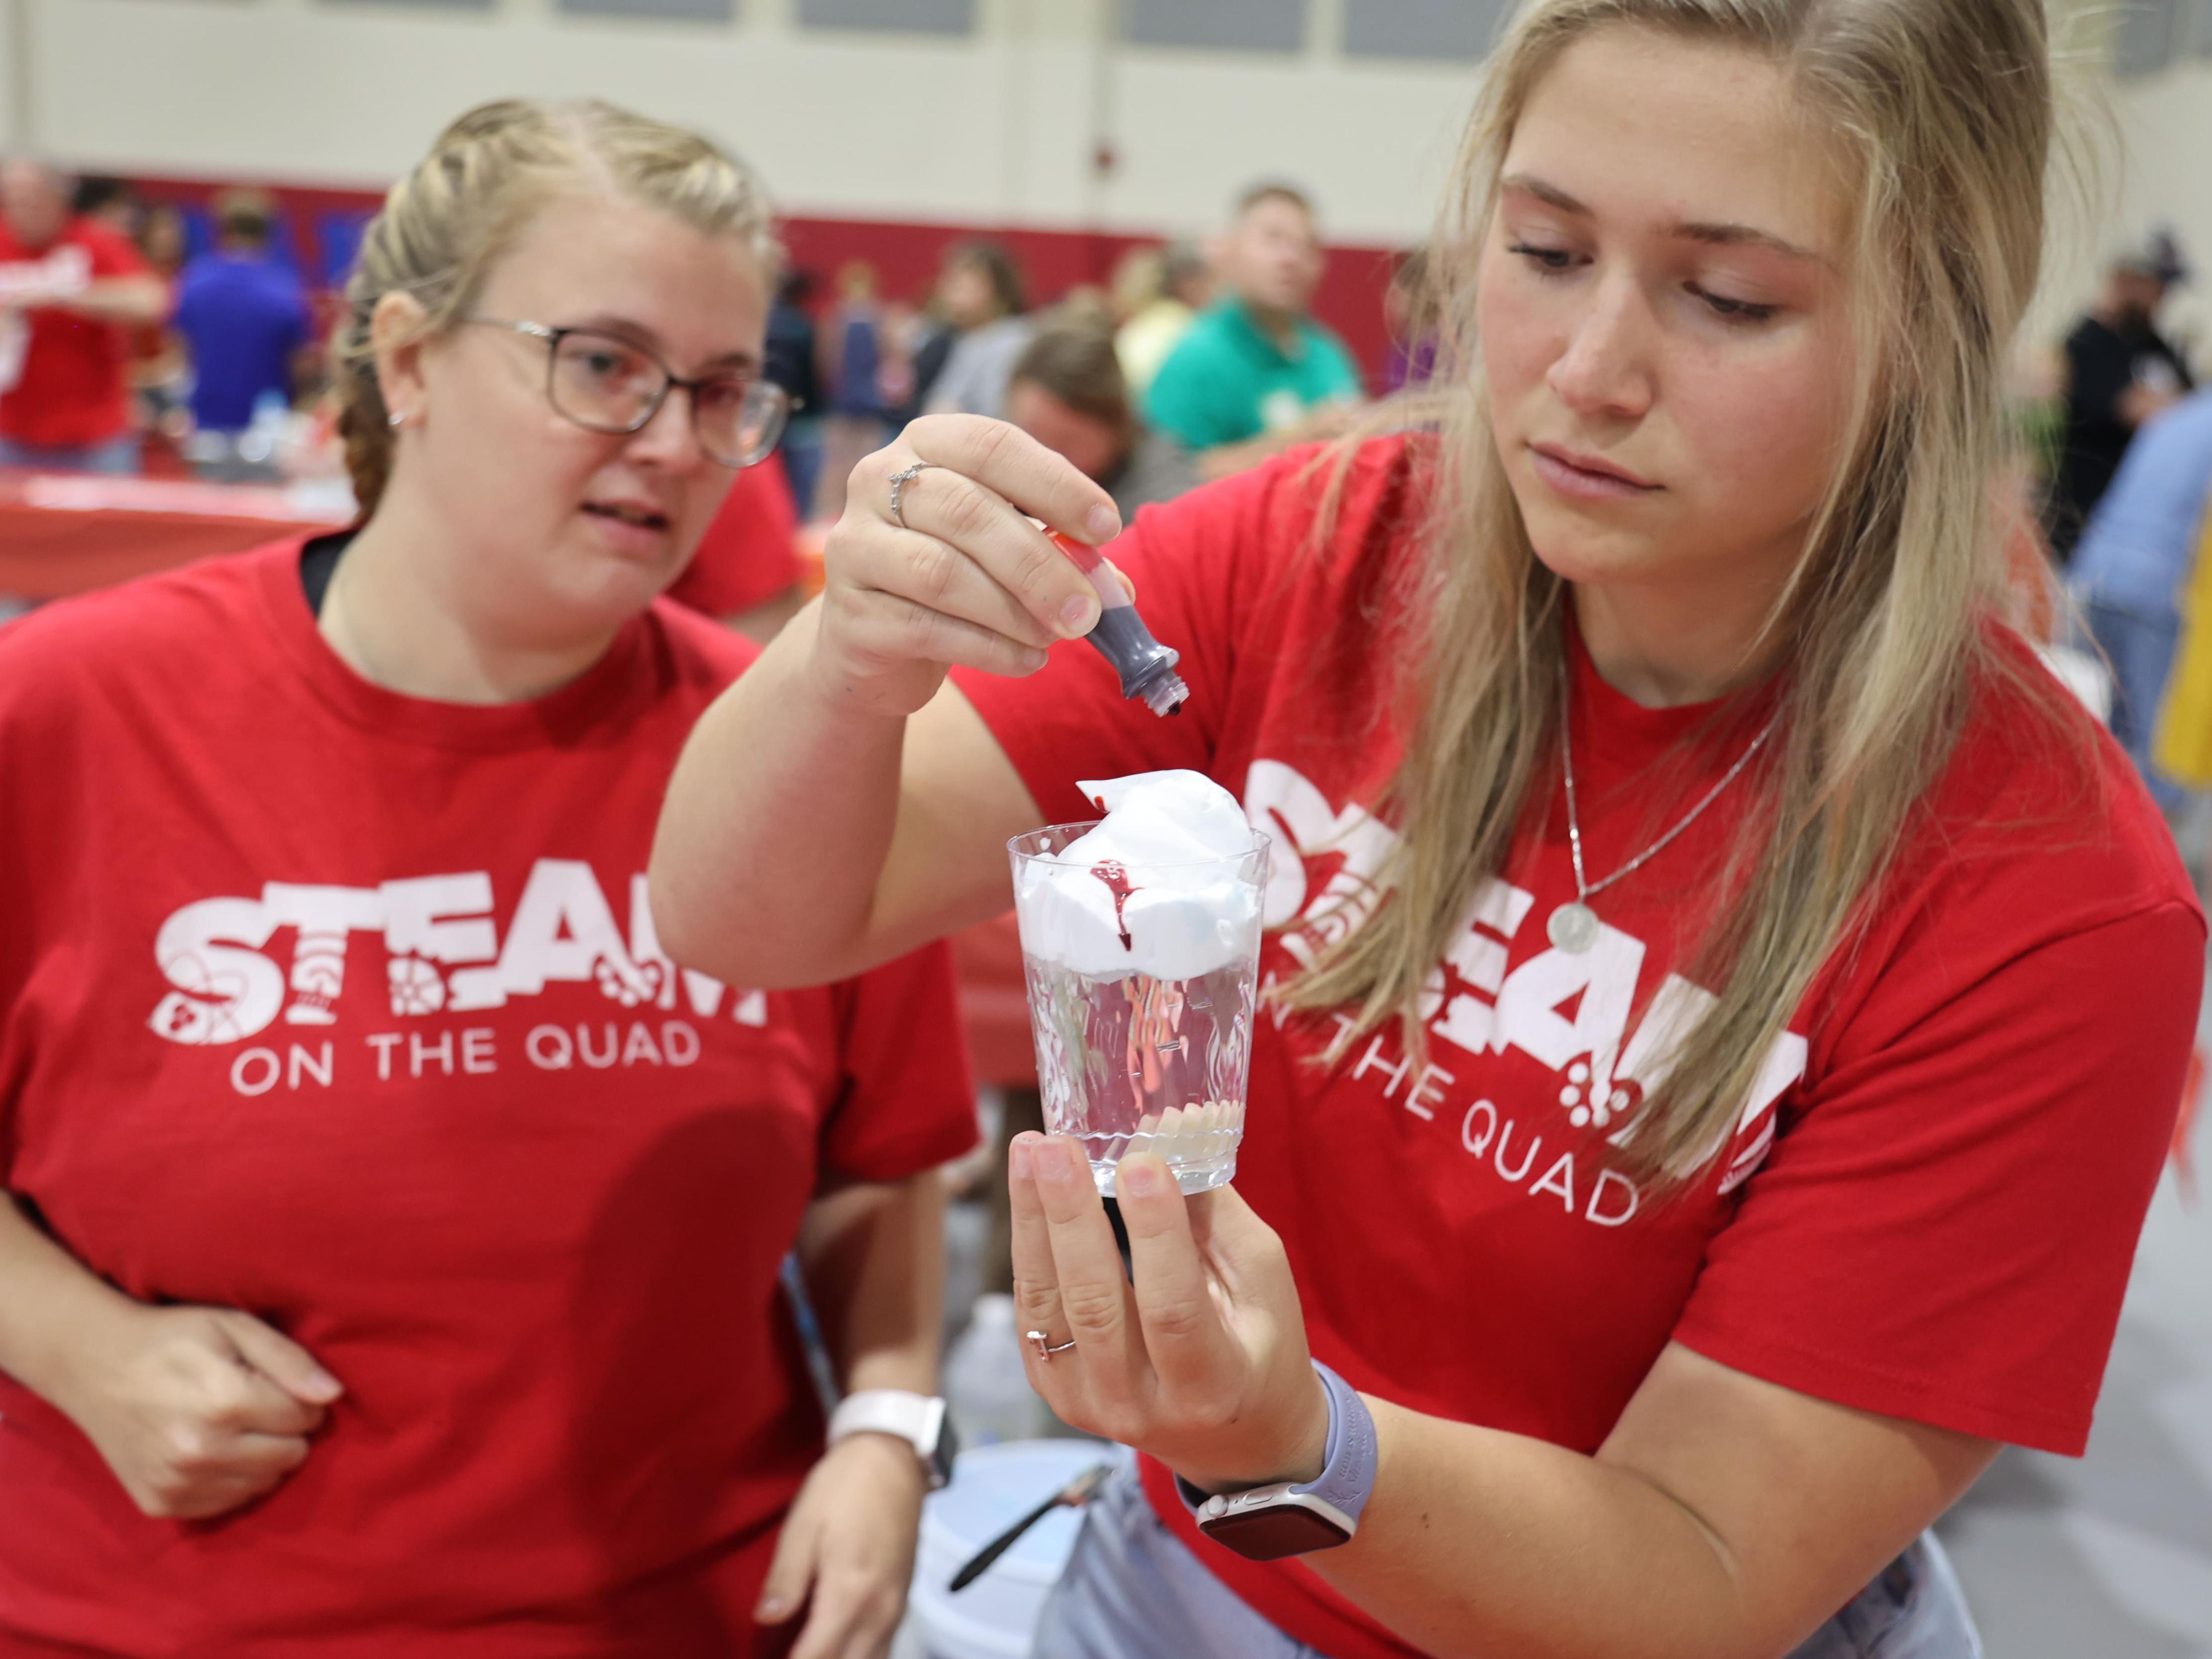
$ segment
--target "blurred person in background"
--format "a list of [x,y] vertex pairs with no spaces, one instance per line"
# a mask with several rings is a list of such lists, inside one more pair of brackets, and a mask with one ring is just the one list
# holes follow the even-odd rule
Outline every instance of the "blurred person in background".
[[[130,379],[143,406],[142,426],[173,441],[190,431],[190,367],[187,348],[168,317],[162,321],[135,329]],[[178,280],[189,257],[189,239],[184,215],[173,203],[147,204],[138,220],[137,243],[150,268],[167,283],[173,303]]]
[[1132,395],[1142,401],[1163,363],[1188,331],[1197,315],[1213,299],[1213,273],[1204,250],[1194,241],[1177,239],[1157,252],[1152,290],[1129,309],[1115,338],[1116,352]]
[[299,387],[313,333],[313,320],[306,289],[295,271],[273,256],[271,241],[276,210],[270,198],[258,190],[232,190],[221,194],[214,204],[215,246],[185,264],[179,282],[174,325],[187,346],[191,368],[191,410],[201,431],[234,435],[244,430],[269,399],[289,406]]
[[164,202],[145,205],[137,221],[136,243],[151,270],[173,285],[190,257],[190,236],[184,214],[174,204]]
[[2111,668],[2114,688],[2109,726],[2171,822],[2178,821],[2188,798],[2183,786],[2163,774],[2153,759],[2153,743],[2182,627],[2184,604],[2212,495],[2212,390],[2191,392],[2146,422],[2134,438],[2075,546],[2066,578],[2088,632]]
[[1121,370],[1112,331],[1098,320],[1054,320],[1041,327],[1013,365],[1006,403],[1007,421],[1066,459],[1109,493],[1124,523],[1131,522],[1140,506],[1172,499],[1195,486],[1198,477],[1188,455],[1176,443],[1147,429],[1137,414]]
[[146,216],[146,207],[130,181],[112,176],[88,175],[78,178],[71,192],[71,210],[79,216],[98,221],[137,242],[140,238]]
[[822,468],[823,409],[816,325],[808,308],[817,283],[812,272],[792,268],[782,274],[768,319],[763,377],[783,389],[792,410],[779,452],[797,516],[803,520],[811,516],[817,483]]
[[[761,993],[678,972],[657,946],[641,875],[663,784],[694,718],[756,653],[731,632],[663,599],[740,470],[771,453],[783,398],[758,374],[775,255],[765,194],[739,165],[697,135],[600,104],[503,100],[463,115],[393,189],[364,237],[332,354],[361,522],[51,606],[0,634],[0,1651],[11,1655],[664,1659],[872,1659],[890,1639],[912,1565],[940,1315],[941,1165],[975,1141],[949,969],[935,951],[818,988]],[[794,1248],[841,1383],[881,1415],[830,1437],[780,1273]]]
[[1109,307],[1115,327],[1120,327],[1160,296],[1164,250],[1159,244],[1141,244],[1126,247],[1115,262],[1106,284]]
[[1022,270],[1009,250],[996,241],[980,239],[956,243],[945,256],[934,295],[937,313],[951,331],[951,345],[940,372],[916,389],[925,411],[1000,416],[1003,412],[1007,385],[1014,362],[1035,330],[1028,318]]
[[719,620],[758,644],[766,644],[803,606],[802,566],[798,541],[799,521],[780,453],[738,472],[683,573],[667,591],[667,598]]
[[118,474],[135,473],[139,468],[139,444],[129,387],[133,329],[161,324],[171,305],[168,287],[125,236],[107,223],[72,213],[69,180],[57,168],[33,158],[0,159],[0,465]]
[[2195,383],[2184,356],[2157,329],[2158,314],[2171,288],[2189,279],[2189,269],[2172,234],[2158,230],[2115,259],[2107,269],[2096,302],[2065,338],[2065,422],[2051,491],[2047,524],[2053,552],[2065,563],[2136,432],[2145,422],[2190,391]]
[[1343,432],[1362,392],[1359,373],[1340,339],[1310,315],[1310,302],[1324,272],[1325,258],[1310,199],[1285,183],[1265,183],[1246,191],[1217,247],[1216,267],[1225,294],[1196,318],[1159,368],[1143,401],[1151,424],[1194,453],[1202,477],[1212,478],[1243,470],[1293,446]]
[[[147,204],[131,182],[114,176],[80,177],[73,192],[73,210],[81,216],[107,225],[135,243],[155,272],[170,283],[172,295],[185,255],[183,219],[173,204]],[[136,422],[150,440],[173,441],[189,430],[191,420],[186,403],[191,386],[186,348],[170,320],[133,327],[127,379],[138,403]]]
[[1384,300],[1385,320],[1390,343],[1383,377],[1383,392],[1395,392],[1426,383],[1433,371],[1438,348],[1438,329],[1430,297],[1427,250],[1417,247],[1403,254],[1396,263]]
[[810,517],[833,517],[842,511],[846,478],[854,465],[881,441],[888,423],[884,386],[888,325],[875,266],[866,260],[849,260],[838,268],[836,302],[819,335],[819,374],[827,388],[827,412],[823,424],[822,455]]
[[1079,283],[1066,289],[1047,313],[1034,313],[1030,319],[1033,331],[1050,321],[1102,328],[1111,333],[1118,323],[1115,296],[1108,287],[1094,283]]
[[[188,434],[192,422],[188,404],[191,377],[188,349],[171,317],[132,330],[132,356],[128,377],[140,404],[139,423],[150,439],[174,444]],[[178,281],[190,253],[185,218],[177,206],[169,203],[138,204],[133,216],[136,243],[152,270],[168,285],[173,306]]]
[[958,336],[939,313],[938,294],[934,283],[920,305],[897,307],[896,325],[893,331],[892,372],[885,385],[890,427],[896,430],[921,415],[924,398],[942,373]]

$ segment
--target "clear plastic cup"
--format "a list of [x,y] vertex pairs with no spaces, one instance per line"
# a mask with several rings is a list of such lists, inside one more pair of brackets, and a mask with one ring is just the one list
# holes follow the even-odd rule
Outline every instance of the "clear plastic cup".
[[[1093,822],[1052,825],[1008,842],[1045,1124],[1051,1133],[1072,1135],[1084,1145],[1100,1193],[1113,1195],[1115,1164],[1130,1152],[1152,1151],[1164,1158],[1186,1194],[1231,1181],[1243,1125],[1256,1002],[1262,897],[1268,872],[1268,837],[1255,830],[1250,849],[1232,857],[1154,865],[1115,863],[1085,871],[1054,856],[1097,825]],[[1086,972],[1060,959],[1048,939],[1047,885],[1073,872],[1078,880],[1099,880],[1120,904],[1141,891],[1173,902],[1174,915],[1162,922],[1182,931],[1179,956],[1198,969],[1183,978],[1160,977],[1133,964],[1137,951],[1124,932],[1133,965],[1091,962]]]

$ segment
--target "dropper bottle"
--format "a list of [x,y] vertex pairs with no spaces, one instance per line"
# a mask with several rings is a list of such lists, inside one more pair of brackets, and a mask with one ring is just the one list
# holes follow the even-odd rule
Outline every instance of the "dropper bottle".
[[1098,621],[1085,639],[1116,669],[1124,698],[1141,698],[1157,716],[1176,715],[1191,696],[1188,684],[1176,671],[1180,653],[1159,643],[1139,616],[1126,588],[1097,549],[1049,530],[1047,537],[1085,574],[1103,605]]

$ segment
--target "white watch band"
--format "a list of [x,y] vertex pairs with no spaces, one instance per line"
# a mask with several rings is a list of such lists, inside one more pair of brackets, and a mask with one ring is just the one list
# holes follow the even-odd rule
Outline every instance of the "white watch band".
[[874,1431],[890,1435],[908,1442],[926,1465],[933,1465],[944,1431],[946,1407],[945,1400],[901,1389],[868,1389],[848,1395],[838,1403],[829,1421],[828,1439],[833,1444],[853,1433]]

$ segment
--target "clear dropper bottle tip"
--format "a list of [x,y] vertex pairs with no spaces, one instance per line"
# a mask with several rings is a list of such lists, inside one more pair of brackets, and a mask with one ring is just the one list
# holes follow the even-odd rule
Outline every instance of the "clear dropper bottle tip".
[[1179,675],[1170,672],[1158,678],[1142,690],[1141,696],[1147,707],[1157,715],[1164,717],[1177,714],[1190,697],[1189,688]]

